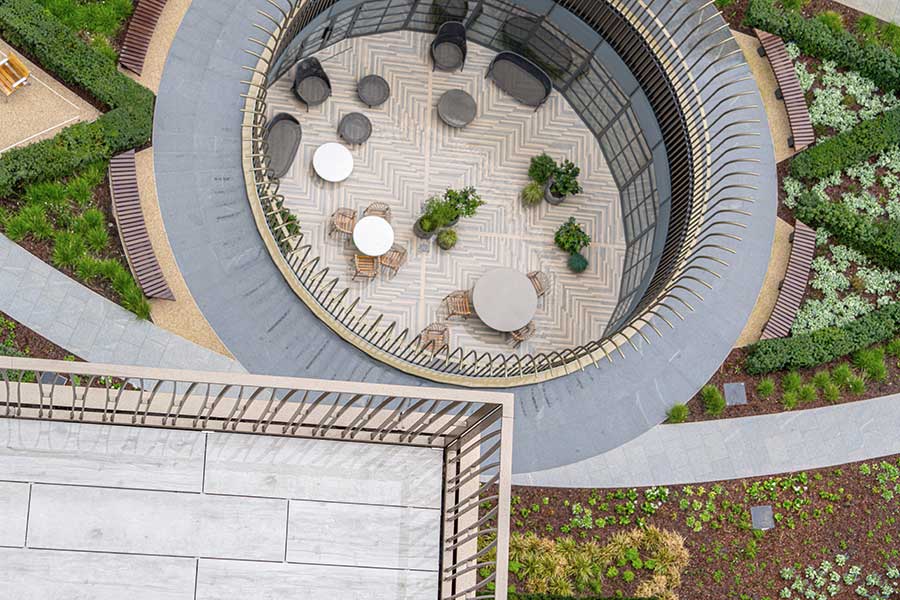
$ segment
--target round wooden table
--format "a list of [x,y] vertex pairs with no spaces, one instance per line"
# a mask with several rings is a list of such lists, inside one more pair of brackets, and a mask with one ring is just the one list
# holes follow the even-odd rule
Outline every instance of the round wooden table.
[[382,256],[390,250],[394,242],[394,230],[388,221],[378,216],[366,216],[358,221],[353,230],[353,240],[356,247],[364,254],[375,257]]
[[537,310],[538,298],[533,285],[526,275],[514,269],[498,268],[485,273],[476,283],[473,292],[473,306],[480,319],[488,326],[496,331],[509,332],[519,330],[532,321]]
[[315,152],[313,159],[313,167],[317,174],[323,179],[330,182],[340,182],[346,180],[352,172],[354,167],[353,155],[347,147],[339,143],[331,142],[320,146]]

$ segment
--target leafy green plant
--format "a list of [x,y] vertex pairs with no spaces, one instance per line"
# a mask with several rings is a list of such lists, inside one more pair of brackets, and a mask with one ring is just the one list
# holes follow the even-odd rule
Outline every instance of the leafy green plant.
[[784,9],[789,11],[798,12],[807,4],[808,4],[809,0],[781,0],[781,5]]
[[419,220],[419,225],[423,231],[430,233],[437,229],[438,225],[437,221],[431,216],[428,214],[424,214]]
[[708,384],[701,389],[700,395],[701,401],[707,414],[714,416],[720,416],[726,407],[726,402],[723,394],[716,386]]
[[785,392],[797,392],[803,383],[803,379],[799,373],[795,371],[791,371],[783,376],[781,383],[782,389]]
[[576,254],[591,243],[591,237],[586,233],[581,225],[577,223],[574,217],[570,217],[567,222],[560,226],[556,232],[554,240],[557,247],[569,254]]
[[675,404],[667,411],[668,423],[682,423],[686,421],[689,415],[689,408],[684,404]]
[[443,200],[455,209],[455,216],[452,218],[461,217],[469,218],[475,215],[479,207],[485,204],[473,186],[460,189],[447,189],[443,196]]
[[588,259],[580,253],[576,253],[569,256],[567,263],[570,270],[575,273],[582,273],[588,268],[589,264]]
[[530,179],[542,186],[546,185],[549,180],[555,173],[557,169],[557,162],[545,152],[540,155],[532,157],[529,168],[528,173]]
[[551,193],[558,197],[562,197],[580,194],[584,190],[578,181],[580,173],[580,168],[567,159],[562,164],[558,166],[553,174],[553,183],[551,187]]
[[[420,221],[420,225],[424,231],[433,231],[437,228],[447,226],[459,216],[459,210],[455,203],[447,199],[435,196],[431,198],[427,201],[424,214]],[[426,224],[433,225],[429,228],[426,228]]]
[[437,242],[440,247],[445,250],[450,250],[456,245],[458,237],[456,231],[452,229],[444,229],[437,235]]
[[768,378],[764,378],[757,384],[756,391],[759,396],[764,399],[771,397],[775,390],[775,383],[772,378],[766,377]]
[[544,198],[544,187],[539,182],[531,181],[523,188],[521,195],[521,199],[524,205],[529,206],[533,206],[539,204]]

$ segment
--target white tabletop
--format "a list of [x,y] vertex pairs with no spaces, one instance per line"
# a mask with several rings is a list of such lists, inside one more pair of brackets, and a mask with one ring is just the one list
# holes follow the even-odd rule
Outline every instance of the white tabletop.
[[500,268],[489,271],[481,276],[475,285],[473,292],[473,306],[480,319],[492,329],[503,332],[511,332],[523,328],[533,319],[537,309],[537,293],[533,285],[526,275],[514,269]]
[[313,158],[313,167],[317,174],[325,180],[331,182],[340,182],[346,180],[352,172],[354,167],[354,162],[352,154],[347,147],[339,143],[331,142],[318,147]]
[[366,216],[358,221],[354,228],[353,235],[354,244],[360,251],[369,256],[381,256],[387,253],[394,243],[394,231],[389,222],[379,216]]

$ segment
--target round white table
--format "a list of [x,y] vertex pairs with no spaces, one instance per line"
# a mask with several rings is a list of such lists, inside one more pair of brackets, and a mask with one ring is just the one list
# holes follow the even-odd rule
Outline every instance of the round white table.
[[339,143],[331,142],[320,146],[315,152],[313,159],[313,167],[317,174],[323,179],[330,182],[340,182],[346,180],[352,172],[354,167],[353,155],[347,147]]
[[473,306],[480,319],[491,328],[497,331],[508,332],[519,330],[532,321],[537,309],[538,298],[534,286],[526,275],[514,269],[498,268],[485,273],[476,283],[473,292]]
[[353,230],[353,241],[356,247],[363,253],[369,256],[377,257],[386,254],[391,248],[394,242],[394,231],[389,222],[379,216],[366,216],[358,221]]

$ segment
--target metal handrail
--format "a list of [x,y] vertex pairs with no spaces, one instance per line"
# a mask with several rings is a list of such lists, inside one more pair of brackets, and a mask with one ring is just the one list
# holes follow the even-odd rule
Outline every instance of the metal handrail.
[[[323,11],[335,4],[335,0],[284,0],[290,8],[278,10],[285,16],[264,44],[262,53],[248,52],[259,60],[244,100],[244,160],[248,193],[257,223],[273,258],[296,294],[336,333],[377,359],[409,373],[435,381],[481,387],[506,387],[530,384],[566,375],[612,359],[614,352],[623,357],[622,345],[627,343],[637,350],[634,337],[649,345],[648,329],[661,338],[662,332],[652,321],[674,328],[671,318],[685,320],[673,301],[693,312],[692,302],[702,299],[690,283],[712,288],[701,274],[720,280],[719,268],[730,264],[712,251],[730,254],[736,252],[730,245],[702,243],[704,238],[715,235],[740,243],[739,235],[710,232],[717,227],[736,223],[721,217],[723,210],[709,211],[723,202],[753,204],[751,196],[721,197],[727,190],[754,188],[746,184],[730,183],[734,178],[759,177],[754,171],[732,168],[738,163],[755,161],[745,158],[721,159],[729,152],[721,152],[715,162],[711,150],[728,138],[728,124],[711,133],[706,117],[729,102],[728,112],[741,109],[730,106],[740,95],[727,93],[731,84],[720,85],[710,92],[693,78],[688,61],[697,54],[707,55],[709,38],[720,33],[730,36],[714,9],[702,18],[708,2],[696,12],[677,10],[665,16],[655,15],[640,0],[606,0],[642,36],[657,65],[665,71],[680,110],[682,126],[692,152],[688,177],[692,188],[690,212],[679,216],[685,242],[664,254],[665,269],[659,268],[649,290],[626,326],[605,337],[572,348],[524,355],[421,347],[409,332],[369,306],[364,306],[321,262],[311,246],[303,244],[303,230],[283,204],[278,179],[272,176],[265,148],[267,79],[270,67],[287,43],[285,33],[297,34]],[[733,69],[735,41],[724,40],[715,44],[723,53],[710,63],[727,71]],[[591,0],[559,0],[560,4],[589,16],[601,3]],[[695,23],[699,12],[701,24],[712,23],[712,30],[704,33],[695,25],[679,40],[672,39],[688,21]]]

